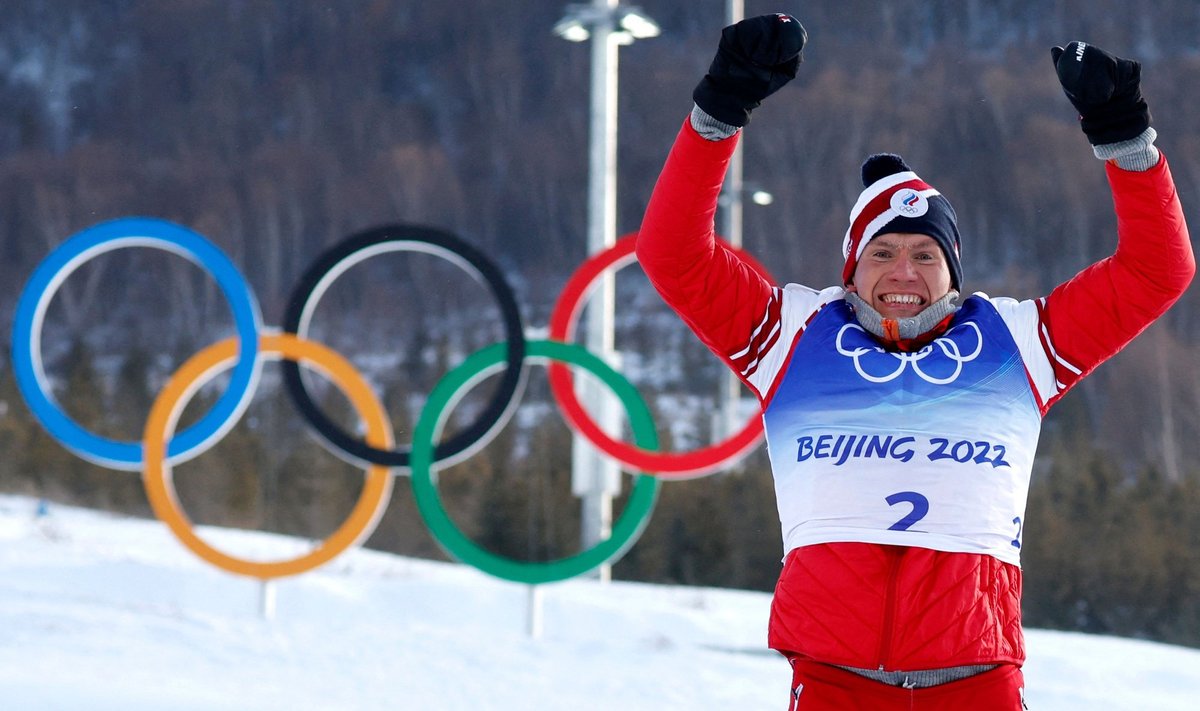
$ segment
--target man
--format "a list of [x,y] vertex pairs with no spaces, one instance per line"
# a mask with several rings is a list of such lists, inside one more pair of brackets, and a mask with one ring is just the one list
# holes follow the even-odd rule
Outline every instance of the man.
[[638,240],[638,259],[658,291],[705,343],[761,398],[786,555],[772,605],[768,644],[788,657],[793,667],[791,709],[1015,710],[1023,707],[1020,552],[1024,511],[1041,418],[1064,393],[1166,311],[1188,285],[1196,269],[1182,212],[1139,85],[1141,66],[1079,41],[1052,50],[1056,71],[1097,157],[1104,159],[1117,215],[1118,250],[1038,300],[1022,301],[976,294],[958,302],[963,281],[957,220],[950,202],[895,155],[873,155],[863,164],[863,193],[852,210],[843,243],[843,285],[820,290],[769,284],[713,237],[713,218],[728,159],[754,107],[796,75],[807,36],[799,22],[787,15],[766,15],[726,28],[709,71],[694,92],[695,107],[680,131],[649,203]]

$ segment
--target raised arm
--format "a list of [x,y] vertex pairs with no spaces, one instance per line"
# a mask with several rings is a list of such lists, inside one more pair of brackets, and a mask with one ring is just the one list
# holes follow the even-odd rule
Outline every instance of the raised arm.
[[795,76],[807,35],[798,21],[786,15],[764,15],[725,28],[713,64],[694,92],[695,107],[677,136],[649,202],[637,241],[637,259],[657,290],[709,348],[745,378],[756,352],[763,347],[772,322],[778,324],[780,292],[714,237],[714,217],[723,180],[741,128],[749,122],[751,110]]
[[1118,244],[1114,254],[1092,265],[1058,287],[1039,302],[1046,349],[1052,356],[1058,391],[1047,406],[1073,384],[1128,343],[1181,297],[1195,275],[1195,262],[1188,231],[1167,161],[1153,144],[1157,135],[1150,125],[1150,113],[1140,91],[1140,65],[1135,61],[1119,58],[1086,43],[1074,42],[1052,51],[1056,70],[1065,92],[1080,115],[1081,126],[1099,158],[1104,159],[1117,219]]

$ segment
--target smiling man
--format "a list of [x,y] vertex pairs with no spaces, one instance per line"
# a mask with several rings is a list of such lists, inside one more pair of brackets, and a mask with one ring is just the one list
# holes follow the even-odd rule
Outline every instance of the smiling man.
[[840,285],[822,289],[769,283],[715,237],[713,220],[728,162],[752,109],[796,75],[808,34],[788,15],[765,15],[725,28],[713,63],[693,93],[694,107],[678,134],[648,205],[637,243],[638,260],[660,294],[712,351],[730,366],[760,398],[783,538],[783,565],[773,600],[767,642],[793,665],[790,708],[795,711],[1016,711],[1023,707],[1020,550],[1024,539],[1024,512],[1042,417],[1065,393],[1167,310],[1194,277],[1195,261],[1174,184],[1140,92],[1140,65],[1078,41],[1052,51],[1055,70],[1096,156],[1104,160],[1116,216],[1117,250],[1037,300],[1019,300],[976,293],[962,299],[961,239],[951,203],[894,154],[871,155],[862,166],[863,191],[850,213]]

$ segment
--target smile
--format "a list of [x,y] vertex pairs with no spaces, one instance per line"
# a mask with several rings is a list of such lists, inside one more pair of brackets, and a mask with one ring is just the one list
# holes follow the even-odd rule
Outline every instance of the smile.
[[918,305],[924,303],[925,299],[915,294],[883,294],[880,298],[884,303],[900,305]]

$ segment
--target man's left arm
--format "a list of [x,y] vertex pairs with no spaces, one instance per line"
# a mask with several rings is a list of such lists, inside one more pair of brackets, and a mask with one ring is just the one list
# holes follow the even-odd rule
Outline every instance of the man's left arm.
[[1076,41],[1052,53],[1065,93],[1079,111],[1081,124],[1098,157],[1104,159],[1117,219],[1118,244],[1114,254],[1092,265],[1038,301],[1043,346],[1051,357],[1057,382],[1057,393],[1046,401],[1046,407],[1095,367],[1119,351],[1181,297],[1195,273],[1195,261],[1185,220],[1167,160],[1153,144],[1157,134],[1150,126],[1150,115],[1140,92],[1140,65]]

